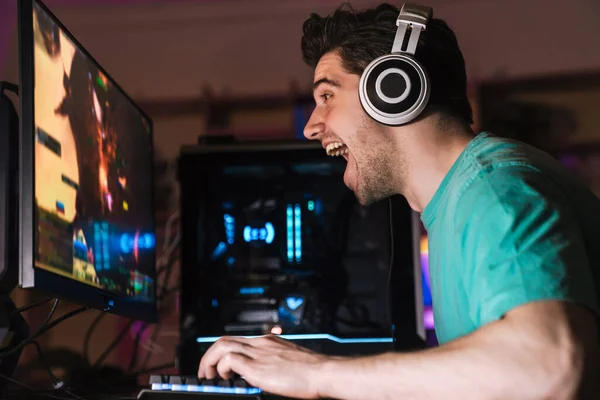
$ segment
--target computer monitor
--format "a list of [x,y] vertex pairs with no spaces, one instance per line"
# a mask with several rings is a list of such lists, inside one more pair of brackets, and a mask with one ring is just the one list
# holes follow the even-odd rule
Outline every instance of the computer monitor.
[[[182,332],[195,333],[195,343],[209,344],[221,335],[238,335],[249,336],[276,333],[293,340],[312,340],[358,348],[392,349],[391,322],[396,319],[396,338],[405,343],[407,337],[423,336],[421,278],[418,246],[420,238],[415,228],[418,220],[402,196],[394,196],[391,208],[388,199],[366,206],[359,205],[354,194],[344,185],[343,178],[346,163],[342,157],[327,157],[319,143],[296,141],[289,143],[262,142],[183,147],[179,162],[179,175],[181,191],[182,239]],[[392,309],[388,308],[388,287],[393,251],[394,272],[389,283]],[[394,226],[393,241],[389,231],[392,217]],[[390,319],[389,311],[397,315]]]
[[52,13],[38,0],[21,0],[19,4],[20,90],[21,115],[19,189],[20,202],[19,217],[19,284],[25,288],[33,288],[95,308],[146,321],[156,321],[155,226],[153,204],[153,137],[152,122]]

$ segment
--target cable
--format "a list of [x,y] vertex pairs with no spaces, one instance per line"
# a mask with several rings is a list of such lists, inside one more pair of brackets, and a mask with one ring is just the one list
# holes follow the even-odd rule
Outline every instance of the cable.
[[42,330],[36,337],[41,335],[43,334],[55,326],[69,318],[70,318],[82,312],[89,310],[89,308],[85,306],[76,309],[70,312],[63,315],[50,323],[45,327]]
[[171,234],[172,224],[178,219],[180,215],[179,211],[176,211],[168,218],[165,224],[165,237],[163,243],[163,252],[156,262],[157,270],[157,274],[163,272],[168,266],[168,262],[172,254],[178,246],[181,240],[181,230],[179,226],[176,232],[177,232],[173,241],[169,243]]
[[131,326],[134,322],[132,319],[121,331],[117,337],[94,363],[92,368],[97,369],[100,365],[106,358],[117,346],[120,341],[124,338],[128,331]]
[[[63,390],[73,398],[82,400],[81,398],[68,391],[63,387],[64,383],[57,379],[50,369],[43,356],[41,349],[35,339],[43,334],[53,327],[67,319],[83,311],[87,310],[87,307],[82,307],[74,310],[62,316],[51,322],[49,322],[55,312],[59,302],[59,298],[56,298],[51,310],[48,315],[36,331],[26,339],[10,349],[0,352],[0,358],[6,357],[19,351],[29,344],[34,344],[40,356],[40,359],[46,368],[52,381],[55,390]],[[0,378],[4,379],[38,393],[40,392],[39,390],[24,384],[2,374],[0,374]],[[43,396],[53,398],[63,399],[65,398],[41,393]]]
[[13,348],[6,350],[0,351],[0,358],[2,358],[15,353],[34,340],[38,336],[45,332],[45,328],[51,318],[56,310],[59,302],[59,298],[56,298],[51,310],[45,319],[42,323],[38,328],[35,333],[31,335]]
[[38,342],[35,339],[28,344],[33,344],[35,347],[38,353],[41,362],[46,369],[54,387],[56,388],[60,381],[53,373],[46,361],[40,346]]
[[135,366],[137,363],[139,345],[141,338],[143,334],[149,326],[148,324],[144,324],[139,330],[137,334],[136,335],[133,347],[133,351],[128,368],[127,368],[126,372],[130,372]]
[[102,319],[103,317],[107,315],[105,312],[103,312],[98,314],[98,315],[93,321],[90,325],[86,332],[84,339],[83,350],[83,356],[86,361],[91,366],[92,364],[90,360],[89,353],[89,349],[93,332]]
[[53,299],[55,298],[51,297],[50,297],[48,298],[40,301],[34,302],[25,306],[16,309],[12,311],[11,316],[15,314],[24,312],[47,303],[48,302]]
[[16,346],[10,349],[0,353],[0,359],[16,352],[33,341],[36,338],[40,336],[58,324],[71,317],[79,313],[88,309],[87,307],[82,307],[72,311],[62,316],[55,320],[50,323],[48,321],[54,312],[58,303],[58,299],[56,299],[52,309],[46,319],[41,325],[35,333],[28,338],[24,340]]
[[64,397],[60,397],[53,395],[44,393],[48,391],[42,389],[38,389],[31,386],[15,380],[1,373],[0,374],[0,378],[22,387],[29,390],[31,392],[39,394],[45,397],[64,400],[66,398]]
[[388,197],[389,209],[390,235],[390,259],[386,291],[387,316],[392,340],[395,344],[394,326],[393,322],[391,298],[390,291],[392,275],[393,268],[394,262],[394,250],[395,246],[394,237],[394,232],[392,197]]
[[52,383],[55,390],[62,390],[74,398],[80,400],[84,400],[84,399],[76,395],[70,391],[65,387],[65,383],[56,377],[47,363],[40,346],[37,341],[33,340],[33,341],[29,343],[34,345],[38,353],[41,362],[47,371]]
[[[169,242],[169,238],[171,230],[171,226],[176,219],[179,218],[180,214],[179,211],[175,211],[167,220],[165,224],[165,238],[163,242],[163,251],[165,251],[170,247]],[[176,236],[173,242],[177,242],[181,237],[180,230],[178,227]]]

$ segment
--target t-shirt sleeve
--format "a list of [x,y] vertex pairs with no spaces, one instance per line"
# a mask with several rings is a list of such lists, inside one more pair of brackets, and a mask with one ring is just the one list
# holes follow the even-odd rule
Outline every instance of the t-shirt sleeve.
[[470,185],[461,196],[455,217],[456,234],[460,235],[462,265],[456,266],[462,275],[462,283],[469,301],[469,312],[474,324],[480,326],[500,318],[515,307],[538,300],[559,300],[578,303],[599,313],[593,280],[581,230],[565,196],[550,178],[526,167],[507,167],[483,174]]

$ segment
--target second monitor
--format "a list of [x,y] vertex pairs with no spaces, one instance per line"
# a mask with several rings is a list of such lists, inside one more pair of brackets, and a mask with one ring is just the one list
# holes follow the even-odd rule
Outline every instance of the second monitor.
[[145,320],[156,320],[155,277],[155,246],[153,196],[153,161],[152,122],[46,7],[37,0],[20,0],[20,12],[21,132],[19,157],[20,211],[20,285],[26,288],[33,288],[94,307]]

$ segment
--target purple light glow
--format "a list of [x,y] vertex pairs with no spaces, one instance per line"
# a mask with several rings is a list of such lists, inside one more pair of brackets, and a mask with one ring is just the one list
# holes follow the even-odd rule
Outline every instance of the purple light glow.
[[[427,238],[423,237],[421,240],[420,251],[420,262],[424,277],[423,290],[430,289],[430,273],[429,268],[428,245]],[[425,329],[430,330],[434,330],[434,318],[432,305],[429,304],[430,299],[424,303],[424,325]]]
[[432,308],[429,306],[425,306],[424,311],[424,325],[425,329],[429,330],[433,330],[434,328],[434,317]]
[[428,253],[426,252],[421,252],[420,256],[420,260],[423,272],[424,272],[425,277],[428,287],[430,284],[430,277],[429,270],[428,257]]

